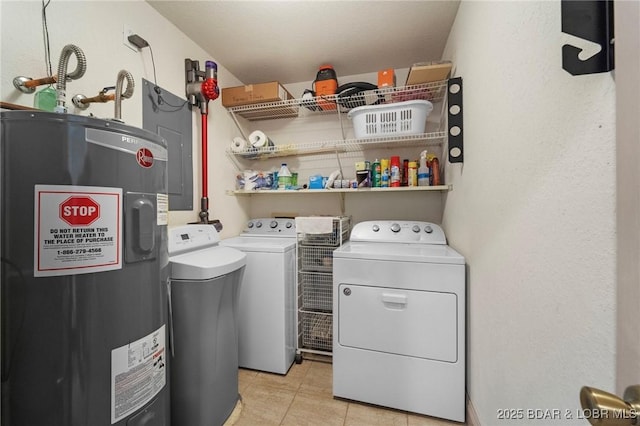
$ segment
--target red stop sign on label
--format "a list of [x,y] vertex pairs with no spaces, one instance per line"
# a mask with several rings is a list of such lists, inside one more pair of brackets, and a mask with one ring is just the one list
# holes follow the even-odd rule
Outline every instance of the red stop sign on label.
[[100,217],[100,207],[94,200],[86,196],[72,196],[60,204],[59,213],[60,218],[72,226],[85,226],[91,224]]

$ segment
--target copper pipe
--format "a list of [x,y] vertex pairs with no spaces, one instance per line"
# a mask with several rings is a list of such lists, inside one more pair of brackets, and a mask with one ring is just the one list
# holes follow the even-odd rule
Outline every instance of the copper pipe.
[[88,98],[83,95],[79,94],[75,95],[72,99],[73,104],[79,109],[84,110],[88,108],[91,103],[104,103],[115,100],[115,94],[107,94],[108,87],[100,91],[96,96]]
[[49,84],[53,84],[57,82],[57,76],[53,76],[51,77],[47,77],[39,79],[29,80],[25,82],[24,82],[23,86],[28,88],[32,88],[43,85]]
[[34,93],[37,86],[48,84],[52,84],[57,82],[57,78],[56,76],[37,79],[33,79],[29,77],[22,76],[18,76],[13,79],[13,84],[15,88],[23,93]]
[[82,100],[79,101],[83,104],[98,103],[104,103],[115,100],[115,95],[113,94],[107,94],[103,92],[100,92],[99,94],[93,97],[80,99]]

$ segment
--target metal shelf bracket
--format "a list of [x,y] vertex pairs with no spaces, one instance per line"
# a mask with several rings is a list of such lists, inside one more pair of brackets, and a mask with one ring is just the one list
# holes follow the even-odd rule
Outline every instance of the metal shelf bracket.
[[448,155],[450,163],[461,163],[464,161],[463,148],[463,88],[461,77],[448,79],[447,96],[448,118]]

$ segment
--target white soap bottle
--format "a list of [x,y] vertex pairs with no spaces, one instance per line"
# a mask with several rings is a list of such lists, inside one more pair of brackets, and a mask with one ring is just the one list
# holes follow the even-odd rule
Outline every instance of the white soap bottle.
[[278,173],[278,190],[283,190],[291,187],[291,182],[292,174],[288,168],[286,163],[282,163],[281,167]]
[[418,186],[429,186],[429,169],[427,165],[427,150],[421,152],[420,156],[419,167],[417,173]]

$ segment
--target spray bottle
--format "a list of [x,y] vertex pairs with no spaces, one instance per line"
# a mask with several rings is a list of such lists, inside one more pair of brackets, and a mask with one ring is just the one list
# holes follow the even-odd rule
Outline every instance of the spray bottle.
[[421,152],[420,156],[418,172],[418,186],[429,186],[429,169],[427,163],[427,151],[425,150]]

